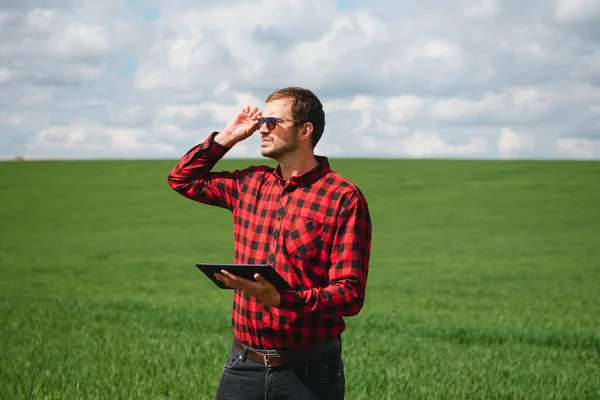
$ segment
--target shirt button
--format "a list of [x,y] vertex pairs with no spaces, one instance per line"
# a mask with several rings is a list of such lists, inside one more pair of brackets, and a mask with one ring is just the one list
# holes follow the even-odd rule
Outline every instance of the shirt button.
[[276,243],[272,243],[272,247],[275,247],[276,245]]

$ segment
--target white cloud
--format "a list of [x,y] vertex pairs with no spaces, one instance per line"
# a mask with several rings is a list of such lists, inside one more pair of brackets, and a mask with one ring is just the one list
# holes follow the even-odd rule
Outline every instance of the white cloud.
[[485,137],[473,137],[464,142],[452,144],[440,137],[438,133],[430,131],[415,131],[410,134],[394,140],[386,138],[364,137],[361,143],[366,150],[383,153],[386,156],[409,158],[454,158],[458,157],[473,158],[481,157],[485,152],[487,148],[487,143]]
[[388,27],[384,22],[370,14],[362,11],[358,11],[355,15],[357,24],[361,32],[364,34],[365,42],[368,43],[381,40],[385,40],[387,36],[390,32]]
[[449,98],[436,100],[429,112],[432,117],[442,119],[458,119],[466,117],[488,114],[495,114],[501,111],[506,100],[506,96],[496,93],[486,93],[480,100],[476,100],[461,98]]
[[533,142],[532,138],[524,134],[518,133],[508,128],[501,129],[501,132],[498,141],[498,149],[502,158],[514,158],[519,155],[519,153],[525,150],[530,150],[533,146]]
[[177,123],[178,122],[195,120],[203,117],[220,123],[224,125],[231,119],[233,115],[246,105],[257,105],[263,102],[251,93],[237,93],[233,92],[234,101],[229,103],[223,103],[212,101],[207,101],[194,104],[181,105],[173,104],[162,106],[158,111],[157,116],[157,120],[163,122]]
[[27,158],[35,158],[42,157],[46,154],[66,154],[82,156],[89,154],[99,153],[105,156],[112,153],[127,157],[133,157],[147,152],[156,155],[174,154],[175,150],[172,145],[159,141],[149,141],[146,132],[140,129],[118,128],[110,128],[99,126],[70,125],[66,126],[51,126],[40,131],[27,145]]
[[21,100],[22,104],[27,106],[39,104],[47,103],[53,100],[53,95],[49,93],[43,93],[37,92],[39,93],[28,93],[24,94]]
[[9,80],[12,76],[12,74],[10,70],[2,68],[0,68],[0,82],[4,82]]
[[87,65],[85,64],[81,65],[73,64],[65,67],[61,74],[69,81],[74,81],[87,82],[97,80],[106,72],[107,67],[107,63],[101,63],[96,65]]
[[30,35],[22,41],[23,49],[30,54],[34,54],[42,52],[52,56],[71,59],[76,59],[84,57],[104,55],[113,48],[107,27],[98,23],[88,22],[70,14],[64,14],[52,9],[34,9],[26,15],[24,25],[28,28]]
[[25,26],[33,32],[47,33],[51,32],[56,23],[54,21],[58,18],[57,11],[50,9],[40,9],[36,8],[27,14],[25,21]]
[[211,47],[204,36],[200,34],[195,37],[178,37],[172,40],[167,43],[167,58],[169,62],[169,67],[175,71],[187,71],[191,68],[200,68],[207,65],[211,60],[213,52]]
[[360,133],[365,131],[371,126],[374,103],[372,98],[368,96],[358,95],[360,96],[355,96],[353,100],[347,105],[347,109],[353,111],[357,113],[359,119],[356,125],[351,129],[351,133]]
[[149,111],[142,105],[138,104],[134,104],[123,108],[119,108],[115,110],[111,110],[109,113],[111,122],[116,125],[133,126],[138,126],[144,122],[148,117]]
[[[377,22],[370,18],[368,23],[364,23],[365,17],[358,20],[345,16],[334,19],[331,23],[330,30],[317,40],[300,42],[292,51],[290,55],[289,61],[294,69],[301,73],[318,74],[321,69],[328,69],[337,64],[336,62],[342,57],[347,57],[355,50],[361,48],[377,39],[380,35],[372,33],[377,29],[363,29],[365,25],[373,27],[377,26]],[[362,24],[359,22],[363,20]]]
[[596,0],[559,0],[556,4],[554,14],[556,19],[561,22],[578,22],[590,20],[600,15],[600,3]]
[[358,111],[370,111],[373,106],[373,100],[371,97],[362,95],[356,95],[348,104],[348,109]]
[[376,132],[380,135],[383,135],[387,137],[397,137],[407,135],[411,132],[410,127],[408,124],[396,122],[394,121],[390,122],[379,120],[377,120],[371,131]]
[[150,90],[160,88],[171,88],[169,89],[183,88],[187,86],[184,79],[175,75],[171,75],[168,70],[161,70],[151,65],[143,65],[138,68],[135,79],[136,87],[141,90]]
[[57,54],[74,58],[83,55],[91,54],[93,55],[105,53],[111,49],[108,36],[103,27],[83,24],[71,24],[66,26],[63,30],[58,31],[51,34],[48,40],[49,50]]
[[549,112],[561,102],[568,103],[568,99],[562,97],[557,88],[550,88],[531,86],[514,86],[505,91],[499,92],[484,93],[479,97],[472,98],[456,97],[450,97],[436,98],[426,103],[426,113],[431,117],[442,120],[467,120],[471,118],[484,118],[490,120],[528,121],[537,119]]
[[196,118],[202,114],[206,109],[207,105],[203,106],[199,105],[168,105],[159,109],[158,113],[160,120],[171,120],[192,119]]
[[227,93],[227,91],[231,88],[231,84],[230,83],[226,81],[221,81],[223,82],[219,82],[215,88],[213,90],[213,94],[216,95],[221,95]]
[[329,142],[326,140],[320,140],[315,149],[315,154],[323,155],[329,157],[334,157],[343,156],[343,148],[341,145]]
[[463,8],[463,14],[469,17],[474,17],[478,18],[487,17],[492,17],[496,15],[499,11],[501,6],[500,4],[500,0],[475,0]]
[[486,148],[486,144],[484,138],[473,138],[464,144],[451,144],[439,137],[439,135],[433,132],[415,132],[414,134],[404,139],[400,143],[400,151],[405,153],[412,157],[452,157],[461,156],[466,157],[483,154]]
[[508,90],[510,92],[512,106],[521,112],[538,115],[548,110],[555,102],[559,94],[553,93],[546,89],[533,87],[515,87]]
[[557,143],[561,156],[568,158],[585,159],[596,159],[600,158],[600,139],[569,138],[560,138]]
[[391,97],[386,100],[387,112],[387,116],[390,121],[408,121],[414,118],[423,107],[424,102],[421,98],[410,95],[405,96]]
[[410,63],[422,59],[430,59],[437,60],[441,62],[445,62],[459,60],[462,54],[462,49],[457,45],[453,44],[446,40],[434,39],[424,38],[426,39],[422,39],[407,49],[407,58]]

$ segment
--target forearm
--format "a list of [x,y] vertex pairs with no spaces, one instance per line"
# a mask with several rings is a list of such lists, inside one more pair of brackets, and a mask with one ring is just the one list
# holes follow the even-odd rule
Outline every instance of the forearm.
[[[169,173],[167,179],[169,186],[178,193],[193,200],[205,203],[224,206],[224,198],[233,183],[231,179],[227,180],[225,174],[218,175],[210,172],[216,163],[227,153],[228,148],[215,142],[218,133],[213,133],[200,144],[189,150]],[[221,186],[217,185],[221,181]]]
[[227,130],[223,130],[214,136],[214,141],[222,146],[228,148],[232,148],[237,142],[238,144],[238,140],[233,137],[231,133]]
[[361,310],[364,303],[365,285],[361,282],[353,282],[350,280],[344,280],[335,283],[323,288],[315,288],[298,291],[285,291],[279,292],[280,296],[280,303],[279,308],[287,309],[298,312],[323,312],[331,317],[356,315]]

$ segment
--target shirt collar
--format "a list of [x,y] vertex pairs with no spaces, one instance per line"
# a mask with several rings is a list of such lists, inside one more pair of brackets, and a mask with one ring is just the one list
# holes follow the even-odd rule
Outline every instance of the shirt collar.
[[[297,176],[292,176],[290,179],[290,185],[297,186],[308,186],[320,179],[330,172],[331,170],[327,157],[319,156],[315,156],[318,163],[314,168],[301,175]],[[284,182],[281,171],[281,167],[278,165],[274,171],[273,174],[277,179]]]

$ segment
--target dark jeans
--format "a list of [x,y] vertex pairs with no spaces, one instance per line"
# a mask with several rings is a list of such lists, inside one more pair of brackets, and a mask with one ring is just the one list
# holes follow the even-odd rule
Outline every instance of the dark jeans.
[[[277,399],[294,400],[298,399],[315,400],[343,400],[345,389],[345,379],[342,358],[342,348],[340,343],[332,348],[313,355],[307,361],[285,367],[269,368],[246,357],[246,348],[241,352],[232,346],[225,364],[215,399],[220,400],[273,400]],[[276,353],[271,350],[258,350],[267,353]]]

